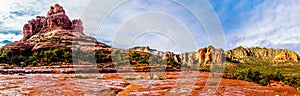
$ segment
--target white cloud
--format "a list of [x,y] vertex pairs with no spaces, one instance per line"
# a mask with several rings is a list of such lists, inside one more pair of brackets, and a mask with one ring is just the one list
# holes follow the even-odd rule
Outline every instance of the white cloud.
[[[157,26],[168,29],[168,31],[172,31],[174,35],[175,34],[182,35],[172,39],[179,39],[185,38],[185,35],[192,35],[192,37],[194,37],[196,44],[197,47],[209,44],[209,41],[207,35],[201,25],[194,16],[181,6],[171,1],[151,1],[145,0],[143,1],[133,0],[117,7],[108,15],[107,19],[103,23],[101,28],[100,31],[88,31],[90,35],[91,34],[106,41],[110,41],[111,42],[114,37],[114,36],[119,29],[130,20],[135,19],[136,16],[140,16],[137,14],[141,14],[149,12],[156,12],[166,15],[164,16],[169,16],[169,18],[174,18],[172,19],[162,19],[158,17],[156,19],[161,21],[156,23]],[[177,26],[174,26],[164,25],[165,22],[173,22],[174,20],[178,20],[181,24],[182,25],[189,29],[189,33],[184,35],[179,32]],[[150,22],[149,20],[152,20],[150,15],[148,19],[141,19],[137,21],[135,21],[137,26],[133,26],[131,26],[125,29],[120,30],[120,31],[125,30],[137,30],[141,27],[146,27],[144,26],[138,26],[139,25],[144,25]],[[159,42],[161,47],[153,46],[150,45],[150,47],[157,47],[159,51],[160,50],[165,50],[167,49],[163,46],[170,44],[169,42]],[[114,44],[126,44],[126,42],[130,42],[125,40],[125,38],[129,38],[131,36],[123,36],[124,40]],[[100,22],[99,18],[96,17],[98,16],[93,16],[97,18],[89,18],[90,21],[96,21]],[[99,12],[86,14],[90,16],[94,14],[105,14],[100,12],[102,12],[103,11]],[[112,45],[118,47],[125,48],[127,47],[119,45]],[[97,23],[90,24],[91,25],[98,27]],[[153,38],[149,38],[147,36],[143,38],[145,40]],[[140,44],[144,43],[142,39],[139,43]],[[156,30],[162,32],[164,32],[161,30]],[[136,34],[129,34],[132,35],[138,35]],[[96,7],[95,9],[101,9]],[[131,33],[129,31],[125,33]],[[192,49],[194,51],[198,49]],[[152,37],[154,38],[158,38],[159,37]],[[146,1],[148,2],[143,2]]]
[[23,35],[7,34],[0,34],[0,42],[6,40],[13,41],[17,41],[23,38]]
[[228,41],[230,48],[242,45],[243,46],[250,47],[255,46],[266,47],[285,48],[300,52],[300,47],[297,46],[300,44],[300,33],[299,35],[300,29],[300,15],[299,10],[300,12],[300,6],[299,8],[300,1],[298,0],[267,0],[262,3],[256,6],[253,10],[246,14],[243,15],[248,16],[249,16],[248,20],[247,20],[242,23],[242,27],[235,30],[226,36],[230,39],[226,41]]
[[[153,33],[151,33],[151,30],[149,33],[138,36],[140,37],[135,38],[135,40],[130,44],[130,48],[132,48],[136,46],[151,46],[152,49],[157,49],[157,48],[161,49],[158,51],[165,51],[163,52],[170,51],[172,50],[174,52],[180,53],[179,48],[175,45],[177,44],[173,44],[176,42],[174,42],[169,38],[163,35],[159,34],[158,34],[153,31]],[[161,45],[163,44],[168,44],[166,45]]]
[[[135,41],[135,43],[142,44],[147,44],[143,41],[150,40],[156,38],[162,41],[158,42],[154,42],[157,40],[148,43],[151,48],[152,46],[150,45],[155,45],[159,44],[161,46],[155,46],[160,50],[164,50],[175,51],[174,48],[178,50],[177,52],[184,52],[192,50],[196,50],[196,41],[194,41],[191,34],[190,34],[188,29],[182,24],[173,18],[167,15],[159,13],[155,13],[150,12],[152,13],[146,13],[138,15],[126,22],[120,29],[112,41],[115,46],[123,48],[128,48],[131,42],[133,42],[133,38],[141,38],[140,34],[145,35],[147,36],[141,36],[144,38],[140,39],[137,39],[141,41]],[[150,30],[150,32],[152,31],[159,32],[160,36],[158,35],[154,35],[148,34]],[[162,38],[164,37],[168,37],[168,39]],[[174,46],[169,46],[172,45]],[[164,49],[167,48],[169,49]]]

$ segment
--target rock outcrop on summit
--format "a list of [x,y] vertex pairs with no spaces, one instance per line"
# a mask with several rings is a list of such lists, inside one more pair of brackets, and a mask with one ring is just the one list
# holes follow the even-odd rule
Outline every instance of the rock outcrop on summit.
[[[65,46],[71,48],[74,46],[80,45],[82,49],[89,50],[95,50],[109,48],[109,46],[108,46],[103,43],[97,41],[94,37],[86,36],[84,33],[82,22],[80,19],[76,19],[71,21],[65,12],[64,8],[58,4],[53,5],[55,6],[51,6],[46,16],[36,16],[36,18],[29,21],[28,22],[28,23],[24,25],[23,30],[23,37],[20,41],[14,42],[11,44],[6,45],[2,47],[3,50],[8,49],[16,50],[21,51],[27,50],[28,51],[33,51],[42,49],[53,48],[61,47]],[[94,49],[89,49],[92,48]]]
[[52,29],[60,28],[63,29],[74,29],[72,25],[74,23],[81,23],[76,21],[78,20],[75,20],[75,22],[71,22],[68,17],[65,13],[65,11],[62,6],[58,5],[60,4],[55,4],[55,7],[51,6],[49,11],[48,12],[46,17],[44,16],[36,16],[36,19],[31,19],[33,20],[28,21],[28,23],[24,25],[23,30],[24,38],[30,37],[31,36],[38,32],[43,31],[41,30]]

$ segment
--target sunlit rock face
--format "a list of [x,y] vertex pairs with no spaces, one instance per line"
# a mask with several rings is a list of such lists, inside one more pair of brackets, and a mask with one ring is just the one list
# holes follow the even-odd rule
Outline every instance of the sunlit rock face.
[[207,46],[209,47],[199,49],[197,53],[199,60],[200,65],[201,63],[206,64],[217,63],[221,63],[225,61],[224,52],[222,49],[217,49],[211,46]]
[[277,50],[276,53],[274,60],[276,62],[282,62],[291,61],[298,62],[298,59],[299,57],[296,53],[289,50]]
[[80,49],[89,50],[94,50],[109,49],[109,46],[108,46],[103,43],[99,42],[93,37],[87,36],[84,34],[83,23],[80,19],[75,19],[71,21],[65,12],[64,8],[58,4],[53,5],[55,6],[51,6],[46,16],[36,16],[36,18],[28,21],[28,23],[23,26],[23,39],[19,41],[14,42],[10,44],[3,46],[2,50],[8,49],[12,49],[18,51],[35,51],[37,50],[53,48],[62,47],[66,46],[67,47],[72,48],[72,46],[79,46],[82,48]]
[[190,52],[179,54],[175,54],[172,52],[165,52],[162,57],[163,59],[172,58],[177,62],[183,65],[198,67],[194,65],[203,65],[216,64],[220,64],[224,62],[225,62],[225,54],[223,50],[221,49],[217,49],[211,46],[207,46],[209,47],[201,48],[196,52]]
[[228,60],[241,63],[246,63],[254,59],[261,60],[273,63],[278,63],[291,61],[294,62],[298,62],[298,60],[299,56],[296,53],[289,50],[283,49],[276,50],[272,48],[262,48],[256,47],[248,48],[244,48],[240,46],[232,50],[228,50],[226,53],[226,56],[227,60]]
[[247,48],[241,47],[241,46],[231,50],[229,50],[225,52],[221,49],[214,48],[213,46],[209,46],[204,48],[200,48],[197,52],[190,52],[179,54],[175,54],[171,52],[165,52],[163,56],[163,59],[169,58],[169,57],[173,58],[178,62],[184,65],[197,67],[194,65],[203,65],[220,64],[224,63],[226,61],[234,62],[238,63],[265,62],[273,64],[279,63],[290,62],[298,62],[299,58],[300,58],[298,54],[292,51],[286,49],[282,49],[276,50],[272,48],[263,48],[257,47]]

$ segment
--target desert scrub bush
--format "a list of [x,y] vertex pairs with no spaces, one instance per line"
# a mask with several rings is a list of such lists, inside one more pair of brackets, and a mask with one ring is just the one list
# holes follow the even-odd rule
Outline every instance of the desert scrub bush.
[[156,74],[150,73],[150,79],[153,80],[166,80],[167,78],[165,76]]
[[197,68],[198,71],[203,72],[210,72],[210,68],[211,70],[210,66],[199,66],[201,67]]
[[296,88],[300,88],[300,76],[287,76],[289,77],[284,77],[284,83],[287,85],[294,86]]
[[37,61],[33,61],[32,64],[32,66],[37,66],[38,62]]
[[[243,80],[244,80],[257,83],[265,86],[269,84],[270,80],[281,81],[283,81],[285,85],[293,86],[294,87],[299,89],[300,87],[300,73],[299,69],[300,69],[298,66],[288,65],[283,64],[282,66],[278,66],[278,65],[275,66],[270,64],[266,64],[267,62],[263,63],[259,63],[257,64],[251,63],[253,64],[247,64],[235,63],[236,66],[233,68],[226,68],[225,73],[230,73],[235,75],[235,77],[240,77],[236,79]],[[254,77],[250,75],[257,74],[259,73],[259,75],[257,75],[254,79]],[[258,62],[262,62],[260,61],[256,61],[256,63]]]
[[237,71],[235,72],[237,73],[234,73],[236,76],[238,80],[245,80],[250,82],[254,82],[265,86],[265,85],[269,84],[269,81],[272,80],[278,81],[282,81],[284,78],[281,72],[279,71],[277,71],[273,73],[263,73],[259,71],[255,70],[251,68],[247,68],[249,69],[244,69]]

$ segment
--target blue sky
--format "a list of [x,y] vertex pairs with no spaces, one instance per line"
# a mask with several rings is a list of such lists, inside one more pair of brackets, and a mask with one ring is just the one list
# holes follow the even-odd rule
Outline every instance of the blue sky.
[[[6,0],[1,0],[0,9],[0,46],[19,40],[23,37],[22,28],[25,23],[37,15],[45,15],[51,5],[58,3],[64,7],[70,19],[74,19],[78,18],[82,19],[85,26],[85,32],[88,35],[95,36],[98,40],[112,45],[112,39],[117,32],[117,30],[127,23],[136,22],[132,25],[128,26],[133,28],[126,28],[121,32],[126,32],[132,35],[129,31],[134,29],[137,22],[131,19],[145,18],[149,18],[149,20],[158,20],[157,27],[167,28],[163,29],[158,29],[152,30],[153,32],[165,30],[166,31],[174,32],[176,38],[185,42],[185,37],[182,32],[178,32],[182,26],[187,29],[193,40],[198,42],[194,45],[198,48],[204,47],[210,45],[210,39],[215,39],[208,37],[201,23],[197,22],[197,18],[188,10],[177,4],[167,0],[133,0],[125,4],[121,5],[111,12],[103,23],[103,26],[98,31],[90,30],[88,23],[100,22],[101,20],[95,18],[82,18],[82,14],[89,5],[90,0],[56,0],[38,1],[38,3],[34,0],[18,0],[14,1]],[[253,47],[251,46],[268,47],[272,47],[276,49],[283,48],[290,49],[299,53],[300,51],[300,37],[299,33],[300,29],[300,16],[298,4],[300,4],[300,0],[208,0],[219,19],[225,33],[226,45],[226,49],[231,49],[238,46]],[[146,35],[142,35],[133,42],[131,42],[132,46],[141,45],[149,45],[150,47],[165,51],[178,51],[178,48],[172,40],[162,35],[151,33]],[[166,19],[150,19],[153,18],[142,15],[144,13],[150,13],[154,16],[158,16],[154,14],[162,14],[168,16]],[[97,17],[97,15],[105,15],[107,14],[101,14],[102,10],[97,9],[98,13],[89,15]],[[168,24],[162,22],[172,22],[174,21],[179,21],[177,25]],[[148,24],[149,21],[142,19],[138,23],[144,24]],[[118,45],[114,45],[117,47],[126,48],[126,46]],[[84,22],[89,19],[93,19],[94,22]],[[118,43],[127,42],[125,38],[123,41]],[[191,51],[195,51],[197,49],[191,49]]]
[[219,17],[220,20],[223,26],[224,32],[228,32],[233,29],[236,28],[241,27],[243,21],[250,17],[247,14],[247,12],[249,12],[258,5],[264,1],[262,0],[209,0],[211,4],[211,5]]

